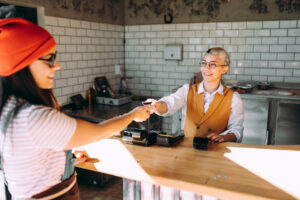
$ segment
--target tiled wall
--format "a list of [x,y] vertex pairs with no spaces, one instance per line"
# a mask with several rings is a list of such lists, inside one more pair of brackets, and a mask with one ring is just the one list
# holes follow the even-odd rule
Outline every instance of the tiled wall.
[[114,89],[118,89],[119,85],[120,75],[114,75],[114,65],[119,63],[123,69],[124,65],[124,26],[108,24],[98,23],[46,16],[45,18],[46,24],[46,29],[54,36],[57,43],[58,58],[61,68],[60,70],[56,72],[54,92],[62,105],[70,101],[69,97],[75,94],[81,93],[85,96],[86,91],[92,84],[94,77],[104,74],[108,78],[110,83]]
[[[193,76],[194,72],[200,72],[199,62],[204,53],[209,47],[216,46],[224,47],[230,54],[231,58],[231,62],[230,71],[224,77],[224,79],[233,79],[251,81],[290,82],[296,82],[300,83],[300,20],[289,20],[287,21],[266,21],[244,22],[208,23],[173,24],[155,25],[145,25],[125,26],[125,63],[128,76],[135,77],[130,82],[129,86],[134,93],[149,96],[160,97],[170,94],[174,89],[188,82]],[[176,43],[183,44],[183,61],[165,61],[163,58],[163,52],[165,45],[171,43]],[[171,129],[171,126],[164,123],[164,129]],[[165,121],[172,121],[168,117]]]

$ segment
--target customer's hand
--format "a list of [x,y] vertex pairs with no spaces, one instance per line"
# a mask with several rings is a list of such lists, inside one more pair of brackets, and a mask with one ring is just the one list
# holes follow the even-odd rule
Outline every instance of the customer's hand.
[[149,106],[141,106],[139,107],[138,107],[132,110],[129,114],[131,114],[132,115],[134,119],[133,120],[137,122],[141,122],[147,120],[150,116],[150,114],[152,114]]
[[210,139],[210,143],[219,143],[224,142],[224,137],[221,135],[215,133],[211,133],[206,137]]

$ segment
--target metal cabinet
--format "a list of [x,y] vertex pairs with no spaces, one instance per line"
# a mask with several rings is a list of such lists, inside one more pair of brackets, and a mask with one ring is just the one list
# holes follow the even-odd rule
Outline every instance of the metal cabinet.
[[270,98],[260,99],[256,96],[257,97],[246,99],[242,97],[244,109],[244,137],[242,143],[251,144],[262,145],[266,144],[271,145],[287,145],[300,144],[300,100],[292,100],[280,98]]
[[274,134],[274,144],[279,145],[299,145],[300,143],[300,101],[284,100],[280,100],[278,101],[277,102],[277,111],[276,122],[275,126],[273,130]]
[[242,98],[244,113],[244,131],[243,136],[242,143],[247,144],[261,145],[265,145],[267,141],[267,133],[268,113],[269,103],[267,99],[265,98]]

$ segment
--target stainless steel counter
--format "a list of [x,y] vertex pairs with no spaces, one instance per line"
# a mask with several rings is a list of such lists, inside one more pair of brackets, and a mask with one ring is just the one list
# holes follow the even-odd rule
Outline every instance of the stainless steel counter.
[[99,104],[94,104],[90,106],[86,106],[81,109],[71,109],[73,108],[64,109],[64,112],[72,116],[84,119],[97,121],[101,121],[112,118],[130,111],[131,110],[140,105],[143,105],[139,102],[135,101],[129,103],[118,106]]
[[[73,109],[71,108],[62,110],[65,111],[63,112],[73,117],[85,120],[94,123],[98,123],[105,120],[110,119],[119,115],[121,115],[130,111],[138,106],[142,106],[142,103],[139,101],[132,101],[132,102],[118,106],[113,105],[95,104],[94,104],[90,106],[86,106],[81,109]],[[150,118],[146,121],[141,123],[133,122],[128,126],[138,128],[145,129],[160,130],[161,128],[161,120],[159,116],[155,114],[152,114]]]
[[281,95],[279,94],[280,92],[284,93],[284,92],[288,92],[288,89],[276,89],[264,90],[260,90],[254,89],[251,93],[241,94],[239,95],[244,99],[277,99],[294,100],[299,100],[300,102],[300,95],[287,95],[287,93],[285,95]]

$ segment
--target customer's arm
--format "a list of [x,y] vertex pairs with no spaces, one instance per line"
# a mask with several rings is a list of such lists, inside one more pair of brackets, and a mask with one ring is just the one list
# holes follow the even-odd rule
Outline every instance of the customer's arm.
[[133,120],[138,122],[145,121],[150,115],[150,109],[147,105],[143,107],[139,107],[128,113],[122,115],[102,122],[103,123],[97,124],[89,123],[89,122],[77,119],[77,126],[75,132],[66,146],[65,149],[71,149],[80,146],[88,144],[113,135],[113,134],[122,130],[128,126]]

